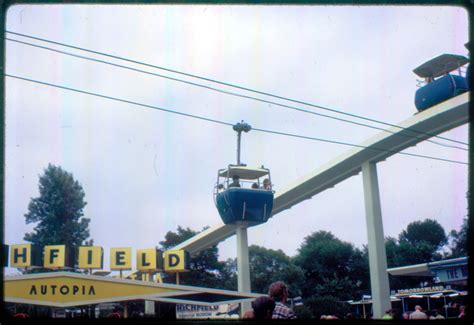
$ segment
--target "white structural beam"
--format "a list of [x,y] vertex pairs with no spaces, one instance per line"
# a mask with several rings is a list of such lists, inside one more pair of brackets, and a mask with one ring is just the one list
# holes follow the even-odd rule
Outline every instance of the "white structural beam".
[[[237,246],[237,263],[238,285],[238,291],[243,292],[250,293],[251,291],[250,271],[249,260],[249,252],[247,232],[247,228],[244,226],[240,226],[236,228]],[[251,307],[249,302],[242,302],[240,311],[241,313],[241,317],[243,316],[244,312],[251,308]]]
[[[392,127],[385,132],[380,133],[362,144],[365,148],[353,148],[282,190],[276,193],[272,212],[272,216],[289,208],[319,193],[360,172],[362,164],[366,162],[376,162],[384,160],[398,152],[425,140],[431,136],[425,134],[437,135],[464,124],[468,122],[469,100],[470,92],[467,92],[412,116],[398,125],[404,129]],[[208,229],[175,247],[175,249],[185,249],[191,254],[195,254],[234,235],[237,227],[233,225],[220,224]],[[413,129],[426,134],[404,130],[407,128]],[[373,148],[387,150],[387,153]],[[410,159],[423,159],[414,157]]]
[[381,207],[376,164],[371,162],[365,162],[362,166],[362,170],[366,216],[366,221],[368,241],[368,250],[370,277],[373,306],[373,317],[378,319],[383,317],[385,311],[391,309],[389,280],[387,271],[387,263],[384,239],[382,214]]
[[[465,93],[421,112],[398,124],[405,129],[394,127],[388,128],[387,132],[383,131],[361,144],[364,148],[353,148],[331,161],[327,163],[308,175],[290,185],[275,197],[272,214],[276,214],[317,194],[360,172],[362,164],[366,162],[371,162],[375,163],[384,160],[400,151],[415,145],[429,138],[427,134],[437,135],[464,124],[468,122],[469,100],[469,93]],[[423,133],[418,133],[408,130],[409,128]],[[410,157],[409,159],[421,159],[423,158]]]
[[237,226],[233,225],[226,225],[222,223],[207,229],[189,239],[185,241],[173,248],[177,250],[179,249],[183,249],[187,251],[192,255],[196,254],[203,250],[208,248],[230,237],[236,233]]

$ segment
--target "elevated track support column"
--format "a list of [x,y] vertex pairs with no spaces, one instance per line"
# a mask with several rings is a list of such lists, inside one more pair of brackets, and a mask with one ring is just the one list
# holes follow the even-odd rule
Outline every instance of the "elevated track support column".
[[373,317],[381,320],[386,310],[391,309],[389,281],[387,270],[387,263],[384,239],[382,217],[379,191],[376,164],[371,162],[366,162],[362,164],[362,171],[366,216],[368,243],[368,248],[371,286],[372,295]]
[[[245,226],[238,226],[236,230],[237,248],[237,262],[238,284],[238,291],[243,292],[250,293],[251,289],[250,277],[249,256],[247,229]],[[241,307],[240,316],[242,317],[245,311],[251,308],[250,302],[242,302]]]

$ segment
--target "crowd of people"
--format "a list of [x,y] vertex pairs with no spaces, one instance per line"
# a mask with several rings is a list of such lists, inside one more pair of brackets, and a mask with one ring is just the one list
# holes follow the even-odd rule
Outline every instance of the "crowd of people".
[[[402,313],[396,309],[390,309],[386,311],[382,319],[389,320],[437,320],[446,319],[445,315],[446,313],[444,308],[439,309],[425,310],[419,305],[415,305],[415,311]],[[453,304],[450,308],[450,314],[448,318],[455,318],[464,319],[466,316],[466,307],[457,304]]]
[[[262,296],[254,300],[251,304],[252,308],[244,313],[243,319],[296,319],[297,317],[294,311],[285,305],[288,299],[288,287],[284,282],[279,281],[271,284],[267,296]],[[403,313],[396,309],[388,309],[382,319],[385,320],[435,320],[446,319],[443,315],[443,310],[436,310],[424,311],[420,305],[416,305],[414,311],[409,313],[407,312]],[[321,315],[319,320],[354,320],[358,318],[352,313],[348,313],[344,316],[336,315]],[[467,307],[454,304],[452,308],[456,311],[456,314],[451,316],[461,319],[466,319]],[[370,313],[365,319],[372,319]]]

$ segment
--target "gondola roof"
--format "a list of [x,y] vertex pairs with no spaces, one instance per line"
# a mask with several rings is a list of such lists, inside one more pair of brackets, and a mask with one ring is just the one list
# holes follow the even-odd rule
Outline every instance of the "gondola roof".
[[414,73],[420,77],[425,78],[430,77],[435,78],[443,75],[457,69],[462,66],[468,63],[469,59],[461,55],[447,54],[443,54],[426,62],[413,70]]
[[255,180],[259,178],[269,174],[269,170],[264,168],[255,168],[244,166],[232,166],[232,165],[227,168],[219,171],[219,176],[222,177],[227,177],[231,178],[235,175],[239,176],[241,178],[239,179],[250,180]]

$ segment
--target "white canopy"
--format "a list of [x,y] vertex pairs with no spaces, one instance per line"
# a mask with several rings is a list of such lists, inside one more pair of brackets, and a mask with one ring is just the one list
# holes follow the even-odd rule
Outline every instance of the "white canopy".
[[229,166],[229,167],[223,170],[219,171],[219,176],[222,177],[227,177],[231,178],[235,175],[239,176],[240,179],[250,180],[254,180],[269,174],[269,170],[264,168],[254,168],[243,166]]

